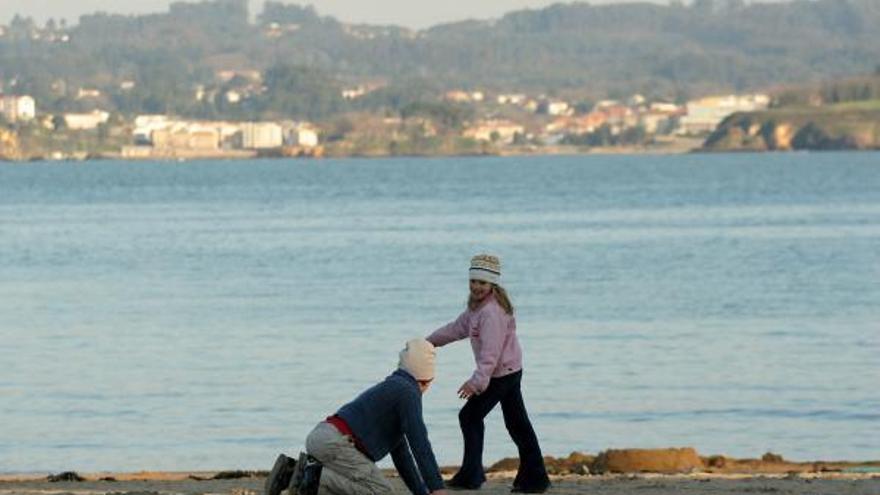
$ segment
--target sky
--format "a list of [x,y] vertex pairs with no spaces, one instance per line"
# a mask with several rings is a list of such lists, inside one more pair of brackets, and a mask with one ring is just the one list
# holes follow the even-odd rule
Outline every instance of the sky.
[[[555,3],[569,3],[558,0],[310,0],[300,1],[282,0],[286,3],[314,6],[321,15],[329,15],[345,22],[376,24],[393,24],[419,29],[441,23],[469,19],[487,19],[500,17],[506,12],[528,8],[539,9]],[[32,17],[41,24],[49,18],[64,19],[75,24],[80,15],[101,11],[110,13],[133,14],[166,12],[169,4],[177,0],[0,0],[0,24],[8,23],[15,14]],[[251,13],[262,11],[263,0],[250,0]],[[588,0],[591,5],[626,2],[632,0]],[[668,0],[646,0],[667,5]]]

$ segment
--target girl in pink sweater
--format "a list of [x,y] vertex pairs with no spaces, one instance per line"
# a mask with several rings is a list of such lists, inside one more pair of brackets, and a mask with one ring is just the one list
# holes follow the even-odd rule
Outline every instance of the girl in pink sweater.
[[482,254],[472,257],[469,273],[470,291],[467,309],[455,320],[432,333],[427,340],[437,347],[469,337],[477,367],[471,376],[458,390],[459,397],[468,400],[459,412],[459,419],[464,441],[464,454],[461,468],[446,485],[449,489],[478,489],[486,479],[482,463],[484,428],[484,418],[497,404],[501,404],[505,425],[519,452],[520,463],[512,492],[529,493],[542,493],[548,489],[550,484],[537,438],[526,411],[521,392],[522,366],[522,353],[516,334],[514,311],[506,292],[500,284],[500,261],[496,256]]

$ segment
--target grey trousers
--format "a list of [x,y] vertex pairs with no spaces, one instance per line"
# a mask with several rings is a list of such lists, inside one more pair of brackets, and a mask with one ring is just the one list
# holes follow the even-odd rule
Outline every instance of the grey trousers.
[[343,435],[332,425],[326,422],[320,422],[308,435],[306,441],[306,449],[309,454],[319,460],[323,465],[318,495],[384,495],[393,493],[393,489],[374,462],[357,449],[351,437]]

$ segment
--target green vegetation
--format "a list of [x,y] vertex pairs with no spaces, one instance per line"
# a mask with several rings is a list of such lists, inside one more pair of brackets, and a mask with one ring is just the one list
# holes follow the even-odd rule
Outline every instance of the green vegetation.
[[880,99],[872,99],[874,100],[856,101],[850,101],[836,104],[825,107],[825,109],[832,112],[839,111],[845,111],[858,110],[875,111],[880,110]]
[[567,145],[598,147],[621,146],[641,146],[650,144],[653,137],[648,135],[643,126],[637,126],[628,128],[619,133],[614,133],[611,125],[604,124],[593,132],[579,135],[566,135],[560,144]]
[[[123,145],[129,144],[130,138],[130,130],[115,123],[102,124],[98,128],[91,130],[79,130],[61,129],[56,131],[50,130],[35,122],[26,125],[18,126],[17,133],[21,149],[25,150],[46,152],[50,158],[52,152],[66,157],[75,156],[86,157],[117,153]],[[43,156],[43,153],[37,153],[36,156]]]
[[816,87],[805,86],[787,90],[780,93],[777,98],[776,107],[799,106],[833,105],[850,102],[862,102],[880,99],[880,71],[872,76],[866,76],[828,82]]
[[332,122],[325,137],[325,151],[328,156],[415,156],[489,154],[499,152],[492,144],[461,137],[456,128],[437,125],[433,121],[422,114],[414,113],[408,119],[392,118],[383,118],[370,114],[361,114],[338,119]]
[[[198,3],[174,3],[168,13],[137,16],[98,14],[83,16],[75,27],[52,21],[43,26],[16,15],[0,41],[0,79],[6,91],[33,95],[44,112],[85,111],[96,108],[127,114],[172,113],[180,116],[246,118],[278,117],[321,119],[347,112],[384,110],[398,114],[413,103],[437,103],[439,90],[450,88],[535,91],[583,102],[641,92],[649,97],[682,99],[710,92],[743,91],[792,82],[817,82],[849,74],[872,72],[880,61],[880,4],[875,0],[800,0],[788,3],[746,3],[742,1],[699,0],[689,6],[640,3],[592,6],[586,3],[559,4],[543,9],[512,12],[494,22],[472,21],[440,25],[417,33],[400,27],[349,25],[318,14],[315,10],[268,0],[254,23],[248,22],[247,0],[215,0]],[[354,101],[341,100],[339,90],[364,81],[380,81],[386,86]],[[217,78],[220,70],[257,71],[265,81]],[[822,93],[824,103],[846,102],[850,94]],[[79,98],[80,87],[101,90],[100,98]],[[204,87],[205,98],[194,97],[197,85]],[[792,94],[790,103],[803,99],[809,96]],[[133,82],[135,87],[121,88],[123,81]],[[232,92],[241,100],[224,97]]]

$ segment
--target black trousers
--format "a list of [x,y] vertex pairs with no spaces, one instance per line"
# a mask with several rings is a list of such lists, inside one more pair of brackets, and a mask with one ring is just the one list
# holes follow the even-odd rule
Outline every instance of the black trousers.
[[459,419],[464,441],[464,452],[462,466],[459,471],[453,478],[454,483],[464,486],[473,487],[480,486],[486,479],[482,462],[484,438],[484,418],[500,401],[506,428],[518,449],[520,462],[514,485],[520,488],[535,488],[546,487],[549,481],[538,441],[526,411],[521,391],[522,370],[506,376],[491,379],[488,387],[484,392],[469,399],[459,412]]

